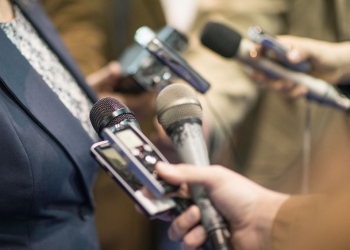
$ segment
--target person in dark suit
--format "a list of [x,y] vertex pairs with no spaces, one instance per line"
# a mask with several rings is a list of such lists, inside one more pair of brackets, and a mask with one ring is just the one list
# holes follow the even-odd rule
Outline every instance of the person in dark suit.
[[93,90],[89,87],[42,9],[35,0],[1,0],[0,5],[0,149],[0,249],[24,249],[39,250],[56,249],[93,250],[99,248],[95,227],[94,208],[91,189],[98,165],[89,154],[90,147],[97,138],[88,120],[90,108],[97,98]]

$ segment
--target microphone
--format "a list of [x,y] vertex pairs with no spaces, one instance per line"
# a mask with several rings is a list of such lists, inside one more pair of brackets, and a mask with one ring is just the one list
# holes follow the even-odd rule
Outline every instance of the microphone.
[[252,41],[243,38],[240,34],[228,27],[222,24],[213,22],[208,22],[204,28],[201,35],[201,40],[202,44],[218,54],[226,58],[234,58],[251,67],[262,71],[271,76],[278,78],[283,78],[291,80],[296,84],[303,85],[309,90],[307,95],[308,99],[316,101],[322,104],[326,104],[337,108],[344,111],[350,111],[350,100],[341,94],[332,86],[328,83],[322,80],[300,72],[293,71],[265,58],[253,59],[249,53],[255,49],[255,45]]
[[119,101],[113,98],[107,97],[96,102],[90,112],[90,120],[94,129],[103,140],[108,140],[112,147],[119,153],[120,158],[117,163],[126,165],[129,170],[131,170],[138,180],[154,194],[157,198],[161,198],[178,190],[178,187],[169,184],[159,178],[155,170],[155,166],[158,161],[168,162],[164,156],[160,152],[148,139],[141,131],[137,121],[132,111],[125,105]]
[[106,97],[101,99],[94,104],[90,112],[90,120],[93,127],[97,134],[101,136],[101,133],[104,128],[114,128],[115,130],[131,123],[139,129],[140,129],[139,125],[133,112],[124,104],[116,99],[110,97]]
[[149,51],[153,55],[162,63],[167,66],[180,77],[182,78],[194,87],[198,91],[201,93],[205,93],[209,89],[210,85],[207,81],[202,78],[198,73],[193,70],[187,62],[165,43],[160,40],[157,36],[156,33],[146,26],[143,26],[137,30],[135,34],[134,39],[138,44]]
[[[172,84],[163,89],[158,95],[156,107],[158,121],[171,139],[174,147],[183,162],[201,167],[209,167],[209,161],[205,142],[203,136],[201,124],[202,122],[202,111],[201,106],[194,91],[189,87],[183,84]],[[190,188],[194,202],[199,206],[202,215],[201,222],[205,228],[208,235],[208,239],[205,246],[208,249],[223,250],[231,249],[229,243],[229,232],[223,218],[218,212],[212,204],[204,187],[199,185],[190,185]]]

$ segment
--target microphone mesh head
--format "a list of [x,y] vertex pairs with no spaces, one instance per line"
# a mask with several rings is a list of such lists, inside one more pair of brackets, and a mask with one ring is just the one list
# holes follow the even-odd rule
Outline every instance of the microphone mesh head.
[[[106,97],[106,98],[101,99],[95,103],[90,112],[90,120],[93,127],[98,134],[104,127],[110,127],[117,124],[125,120],[133,119],[137,120],[136,119],[133,113],[128,109],[126,105],[119,101],[115,99],[110,97]],[[115,117],[105,125],[102,128],[103,121],[115,111],[125,109],[129,111],[127,112],[119,115]]]
[[204,28],[201,35],[201,41],[203,45],[222,56],[227,58],[231,58],[235,56],[239,48],[240,43],[242,39],[242,37],[239,33],[222,24],[213,22],[208,22]]
[[159,94],[157,98],[157,102],[156,107],[158,120],[164,129],[166,129],[175,122],[186,119],[192,118],[196,118],[202,120],[202,109],[199,102],[195,92],[188,86],[184,84],[171,84],[163,89]]

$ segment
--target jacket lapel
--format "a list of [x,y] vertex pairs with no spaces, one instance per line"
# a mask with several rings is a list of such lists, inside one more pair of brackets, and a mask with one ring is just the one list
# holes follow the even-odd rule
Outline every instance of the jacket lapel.
[[69,70],[80,86],[87,94],[92,101],[95,102],[97,101],[97,97],[93,90],[87,85],[84,77],[81,73],[74,60],[70,55],[67,50],[65,46],[62,42],[58,34],[52,24],[49,20],[41,6],[32,0],[23,1],[13,0],[20,8],[22,12],[31,23],[32,25],[54,53],[59,56],[60,59],[63,64]]
[[[90,146],[94,143],[83,128],[80,123],[69,111],[59,99],[57,95],[53,92],[43,80],[41,76],[36,72],[18,50],[7,37],[5,33],[0,28],[0,57],[6,60],[0,60],[0,84],[4,84],[12,95],[33,120],[41,126],[62,148],[74,163],[81,175],[86,190],[91,200],[91,184],[97,165],[91,156],[89,156]],[[80,86],[90,92],[91,98],[95,99],[94,94],[85,83],[71,58],[67,54],[62,44],[58,42],[59,38],[49,24],[47,20],[40,11],[36,11],[38,19],[36,22],[43,32],[47,27],[49,33],[54,37],[50,37],[50,44],[60,58],[63,53],[62,62],[67,63],[66,67],[70,70],[72,66],[73,75],[76,76]],[[29,12],[34,15],[35,11],[32,8]],[[45,42],[48,34],[43,35]]]

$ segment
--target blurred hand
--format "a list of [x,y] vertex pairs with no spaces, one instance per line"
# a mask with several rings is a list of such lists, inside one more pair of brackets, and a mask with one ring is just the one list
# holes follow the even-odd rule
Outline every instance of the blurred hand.
[[[277,39],[283,44],[292,49],[287,53],[287,57],[291,63],[298,63],[305,60],[311,63],[312,69],[309,74],[317,78],[320,78],[331,84],[337,84],[348,79],[350,71],[350,58],[347,56],[350,51],[350,43],[333,43],[315,40],[313,39],[290,36],[278,36]],[[259,83],[263,83],[269,88],[279,91],[285,94],[289,97],[296,97],[304,95],[307,93],[307,89],[302,86],[298,86],[289,80],[276,80],[268,78],[263,72],[254,72],[253,79]],[[264,49],[256,48],[260,57]]]
[[117,99],[122,102],[130,109],[134,112],[137,119],[142,120],[149,116],[155,112],[155,107],[157,92],[156,90],[152,91],[144,92],[138,94],[122,93],[113,91],[117,85],[121,75],[121,69],[119,63],[115,61],[113,61],[101,69],[87,77],[87,81],[91,87],[95,90],[100,98],[108,97],[112,97]]
[[[256,184],[242,176],[226,168],[219,166],[213,166],[206,168],[200,168],[189,165],[180,165],[174,166],[162,163],[157,163],[157,170],[162,178],[168,182],[175,185],[181,184],[182,194],[188,193],[188,188],[185,184],[195,184],[204,185],[208,190],[211,200],[221,213],[227,220],[230,224],[232,244],[236,250],[245,249],[270,249],[270,239],[273,221],[281,205],[289,196],[268,190]],[[204,228],[198,224],[200,221],[200,209],[196,206],[192,206],[173,221],[168,233],[171,240],[184,242],[184,249],[198,249],[205,242],[206,236]]]

